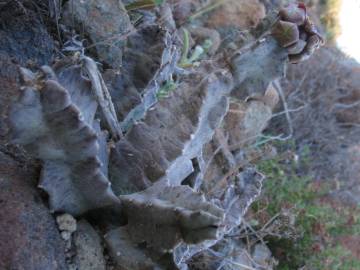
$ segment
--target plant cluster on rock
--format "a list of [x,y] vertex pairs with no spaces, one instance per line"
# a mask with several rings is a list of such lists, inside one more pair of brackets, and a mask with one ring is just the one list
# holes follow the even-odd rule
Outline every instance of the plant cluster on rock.
[[[31,157],[38,159],[41,164],[38,187],[47,192],[50,211],[55,214],[63,239],[67,241],[68,264],[83,269],[105,263],[96,233],[100,234],[112,259],[119,269],[135,270],[154,269],[218,269],[218,263],[232,270],[234,265],[253,265],[253,260],[245,261],[243,256],[224,255],[242,250],[241,241],[229,241],[227,236],[236,232],[247,209],[260,192],[264,176],[255,169],[242,147],[255,141],[264,128],[278,99],[276,91],[271,90],[272,83],[284,74],[289,52],[278,44],[279,27],[271,34],[269,25],[261,38],[238,50],[227,59],[221,54],[217,54],[219,35],[205,29],[200,20],[191,31],[192,39],[176,25],[170,3],[151,3],[151,9],[142,9],[139,3],[123,5],[122,1],[75,0],[66,2],[62,13],[55,8],[58,35],[67,39],[59,48],[55,62],[41,62],[42,66],[29,66],[20,61],[21,67],[14,68],[19,79],[12,85],[20,91],[18,97],[8,110],[8,125],[12,142],[21,145]],[[268,253],[258,247],[252,256],[258,261],[268,261]],[[84,248],[87,242],[98,261],[88,265],[84,256],[93,256]],[[199,262],[210,254],[224,254],[223,259],[215,258],[207,264]],[[91,45],[84,43],[71,32],[81,30]],[[81,220],[80,231],[73,218],[87,218],[90,223]],[[211,38],[205,41],[203,33],[211,33]],[[214,59],[205,60],[206,53],[214,55]],[[36,261],[32,269],[43,269]],[[59,264],[53,269],[65,269]],[[101,61],[102,67],[94,60]],[[43,33],[30,33],[37,36]],[[186,65],[181,64],[185,58]]]

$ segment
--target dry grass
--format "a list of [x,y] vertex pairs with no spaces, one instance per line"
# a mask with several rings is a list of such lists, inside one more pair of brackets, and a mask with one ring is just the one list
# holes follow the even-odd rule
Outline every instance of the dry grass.
[[325,28],[326,29],[326,33],[327,39],[329,42],[334,42],[338,36],[341,32],[339,24],[339,13],[341,5],[342,0],[320,0],[320,14],[321,14],[320,18],[321,22]]

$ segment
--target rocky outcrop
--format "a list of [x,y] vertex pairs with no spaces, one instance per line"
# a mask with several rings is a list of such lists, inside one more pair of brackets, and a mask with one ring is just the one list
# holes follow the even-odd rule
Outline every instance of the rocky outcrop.
[[[12,60],[22,65],[42,65],[50,63],[52,60],[55,47],[53,39],[50,36],[45,26],[41,21],[38,14],[31,10],[24,11],[19,4],[10,1],[0,9],[1,24],[0,25],[0,54],[10,56]],[[22,1],[26,5],[31,1]]]
[[54,220],[35,187],[35,184],[38,173],[32,169],[27,169],[23,167],[9,156],[0,151],[0,249],[1,253],[0,260],[0,269],[18,269],[41,270],[49,269],[60,270],[66,270],[64,249],[65,250],[64,246]]

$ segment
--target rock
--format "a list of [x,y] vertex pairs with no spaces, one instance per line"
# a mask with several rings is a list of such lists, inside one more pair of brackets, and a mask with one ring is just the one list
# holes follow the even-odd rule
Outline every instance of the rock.
[[119,68],[122,64],[123,47],[124,43],[124,37],[131,31],[132,27],[131,23],[123,4],[120,0],[90,0],[86,1],[78,0],[70,0],[65,6],[63,16],[65,25],[70,25],[77,29],[80,32],[84,31],[90,38],[92,45],[94,45],[97,53],[100,59],[109,65],[114,68]]
[[254,250],[252,256],[253,260],[259,265],[265,268],[266,269],[272,269],[271,265],[273,260],[272,261],[272,256],[271,252],[267,246],[263,244],[257,244],[256,246],[255,244]]
[[78,228],[74,236],[74,242],[76,250],[75,262],[78,270],[105,270],[105,260],[103,254],[103,249],[100,237],[90,224],[84,220],[80,220],[78,223]]
[[275,81],[271,83],[270,83],[266,91],[265,92],[263,100],[265,105],[269,106],[271,110],[275,109],[276,105],[279,103],[280,99],[280,97],[278,91],[276,87],[278,87],[281,91],[281,86]]
[[203,71],[184,79],[182,83],[175,90],[170,93],[168,98],[162,99],[154,105],[152,109],[148,111],[144,120],[132,127],[123,140],[116,143],[115,147],[111,149],[109,171],[110,179],[115,195],[126,194],[130,191],[142,190],[150,186],[152,182],[161,181],[167,182],[173,185],[179,185],[193,170],[191,159],[195,158],[201,151],[202,146],[211,139],[215,129],[219,126],[228,108],[228,100],[226,96],[230,91],[232,86],[230,73],[220,70],[210,74],[203,79]]
[[64,245],[56,226],[54,219],[50,214],[48,209],[44,204],[36,189],[33,184],[38,173],[20,167],[12,158],[0,152],[0,255],[0,269],[35,270],[46,270],[50,269],[59,270],[63,270],[67,269],[65,263]]
[[18,67],[14,64],[12,62],[9,56],[2,52],[0,52],[0,79],[1,83],[0,102],[0,142],[5,141],[8,130],[8,124],[6,120],[8,108],[11,103],[15,101],[20,92],[19,89],[19,81],[20,79],[18,73]]
[[224,128],[229,134],[229,146],[238,145],[237,149],[247,144],[252,141],[256,140],[256,136],[260,135],[266,126],[272,115],[271,108],[259,101],[251,101],[250,103],[240,102],[232,102],[230,105],[230,109],[224,120]]
[[15,7],[16,3],[10,4],[0,10],[1,23],[0,26],[0,54],[8,55],[14,60],[22,65],[31,64],[36,64],[40,65],[47,64],[52,60],[54,48],[54,44],[52,39],[48,33],[44,24],[40,21],[39,16],[30,10],[26,9],[26,14],[20,14],[24,11],[19,12],[18,7]]
[[265,8],[261,1],[257,0],[231,0],[227,1],[215,10],[210,16],[207,23],[209,27],[215,28],[231,26],[235,26],[244,29],[248,29],[257,25],[265,16]]
[[130,237],[125,227],[121,227],[111,231],[107,233],[105,237],[108,247],[109,251],[117,265],[126,270],[146,270],[159,269],[159,265],[153,261],[151,257],[146,251],[141,249],[131,241]]
[[67,231],[62,231],[61,234],[62,239],[65,241],[69,241],[71,238],[71,233]]
[[69,214],[64,214],[57,216],[56,219],[60,231],[64,231],[69,232],[71,233],[76,231],[76,227],[77,227],[76,221],[73,216],[72,216]]

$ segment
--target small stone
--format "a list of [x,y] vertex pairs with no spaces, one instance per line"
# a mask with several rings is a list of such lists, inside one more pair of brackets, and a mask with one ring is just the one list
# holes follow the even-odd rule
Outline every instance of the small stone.
[[76,221],[74,217],[69,214],[63,214],[56,217],[56,220],[60,231],[66,231],[71,233],[76,231]]
[[65,246],[66,250],[66,251],[70,251],[71,249],[71,245],[72,245],[71,241],[67,241],[66,244],[66,248]]
[[78,270],[77,266],[74,264],[69,264],[68,266],[68,270]]
[[71,232],[67,231],[62,231],[61,234],[62,239],[66,241],[70,240],[71,236]]
[[257,244],[254,249],[253,254],[253,260],[258,264],[267,269],[271,268],[270,267],[269,263],[270,264],[272,260],[272,256],[271,252],[267,246],[263,244]]

